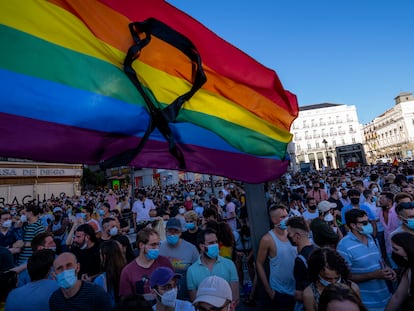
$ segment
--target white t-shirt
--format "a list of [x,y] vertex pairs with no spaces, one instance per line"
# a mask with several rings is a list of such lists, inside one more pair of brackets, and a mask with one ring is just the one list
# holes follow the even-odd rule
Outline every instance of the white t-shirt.
[[152,200],[146,198],[143,203],[141,200],[139,200],[135,201],[132,208],[132,212],[136,214],[136,221],[137,223],[143,221],[148,221],[150,220],[149,211],[156,208]]

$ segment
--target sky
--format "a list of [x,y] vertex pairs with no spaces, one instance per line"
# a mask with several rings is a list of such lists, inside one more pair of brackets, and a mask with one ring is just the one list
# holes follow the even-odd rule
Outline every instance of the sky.
[[366,124],[395,105],[394,98],[401,92],[414,92],[414,0],[408,0],[270,0],[247,1],[223,0],[196,1],[191,0],[168,0],[168,2],[196,19],[218,35],[252,57],[265,66],[275,71],[285,88],[297,95],[299,106],[323,103],[355,105],[360,123]]

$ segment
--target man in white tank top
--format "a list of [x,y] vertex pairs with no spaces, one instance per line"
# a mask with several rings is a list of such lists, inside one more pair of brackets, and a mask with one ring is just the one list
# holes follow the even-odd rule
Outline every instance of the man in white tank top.
[[[269,216],[274,227],[267,233],[261,239],[258,251],[256,265],[257,271],[269,299],[264,306],[267,310],[280,311],[278,310],[289,311],[294,309],[295,302],[294,297],[295,288],[294,271],[294,264],[297,253],[296,248],[292,246],[287,237],[286,222],[288,215],[285,205],[272,205],[269,209]],[[264,266],[265,262],[268,257],[270,270],[269,277],[267,277]]]

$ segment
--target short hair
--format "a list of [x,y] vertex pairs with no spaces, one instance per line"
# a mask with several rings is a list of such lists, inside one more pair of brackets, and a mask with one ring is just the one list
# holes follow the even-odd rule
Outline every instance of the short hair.
[[413,202],[413,196],[408,193],[404,192],[398,192],[394,197],[394,201],[398,204],[400,200],[404,199],[405,198],[409,198],[411,202],[412,200]]
[[355,196],[360,196],[360,192],[358,190],[354,189],[350,189],[349,191],[348,189],[347,195],[348,197]]
[[323,291],[320,297],[318,307],[318,311],[326,311],[329,303],[332,301],[350,301],[354,303],[359,307],[359,311],[368,311],[362,302],[360,298],[354,291],[351,287],[345,284],[339,283],[335,283],[327,286]]
[[187,211],[184,215],[185,219],[188,219],[192,221],[197,221],[198,218],[197,213],[191,210],[192,211]]
[[281,209],[287,210],[287,207],[283,204],[272,204],[271,206],[270,204],[269,210],[269,214],[276,210]]
[[332,195],[339,190],[335,187],[331,187],[329,191],[330,195]]
[[26,212],[33,212],[31,213],[35,216],[39,215],[41,210],[39,206],[32,204],[25,206]]
[[53,239],[53,234],[50,232],[41,232],[34,236],[34,237],[31,242],[31,247],[33,252],[36,252],[39,247],[39,246],[43,246],[45,245],[45,241],[47,237],[52,237]]
[[53,265],[54,259],[54,251],[49,249],[43,249],[33,253],[33,255],[28,259],[27,266],[28,273],[31,279],[31,281],[35,281],[40,280],[46,278],[50,270]]
[[357,186],[362,186],[364,185],[362,180],[360,179],[356,179],[358,180],[354,180],[352,183],[354,187]]
[[205,229],[200,231],[197,236],[197,245],[206,243],[205,242],[205,236],[209,234],[215,234],[217,237],[217,231],[212,228],[207,228]]
[[154,229],[149,227],[145,227],[138,232],[136,238],[136,243],[137,247],[139,247],[139,243],[147,244],[151,235],[155,235],[159,236],[159,233]]
[[0,212],[0,217],[4,215],[11,215],[11,212],[8,210],[4,210]]
[[218,219],[218,214],[216,209],[212,208],[208,208],[203,211],[203,216],[204,218],[208,218],[212,216],[215,218],[213,219]]
[[305,232],[309,232],[309,228],[307,223],[303,216],[294,216],[287,219],[286,225],[289,226],[294,229],[298,229],[303,231]]
[[308,276],[310,282],[315,282],[319,279],[319,275],[321,271],[325,268],[336,271],[341,277],[344,281],[348,280],[350,272],[346,262],[344,258],[335,250],[329,247],[324,247],[320,248],[316,248],[310,255],[308,259]]
[[312,200],[316,200],[314,197],[308,196],[306,198],[306,202],[305,200],[306,204],[310,204],[308,203]]
[[106,208],[110,209],[110,204],[106,202],[105,201],[102,205],[102,207],[106,207]]
[[366,198],[370,195],[372,194],[372,189],[366,189],[364,190],[363,191],[363,196]]
[[94,208],[93,206],[88,203],[83,209],[90,214],[93,214]]
[[346,226],[347,225],[350,229],[350,224],[352,223],[356,223],[357,219],[367,215],[367,214],[364,210],[351,208],[353,209],[351,209],[345,213]]
[[115,221],[115,219],[110,217],[107,217],[102,220],[102,225],[101,223],[102,227],[103,227],[103,226],[111,221]]
[[94,243],[97,243],[98,241],[94,230],[92,226],[86,223],[81,225],[74,231],[77,232],[84,232],[84,234],[89,236],[90,240]]
[[379,195],[384,196],[388,199],[392,201],[394,201],[394,194],[391,192],[386,192],[384,191]]

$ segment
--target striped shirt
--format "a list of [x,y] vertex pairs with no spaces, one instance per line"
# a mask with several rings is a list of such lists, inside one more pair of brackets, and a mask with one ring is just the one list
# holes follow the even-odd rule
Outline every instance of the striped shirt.
[[[352,274],[362,274],[372,272],[381,269],[381,257],[380,252],[374,240],[371,236],[367,236],[368,244],[366,245],[359,240],[357,238],[353,233],[350,232],[338,243],[337,250],[341,256],[345,259],[348,264]],[[362,302],[370,310],[375,309],[379,309],[383,310],[387,304],[391,296],[387,286],[385,280],[381,279],[374,279],[367,281],[358,283],[360,290]]]
[[82,281],[82,284],[78,292],[73,296],[69,298],[65,298],[61,289],[56,290],[51,296],[49,300],[50,311],[108,311],[112,310],[112,306],[111,302],[110,297],[99,285],[88,282]]
[[[40,219],[37,220],[37,221],[31,224],[27,224],[27,225],[23,227],[23,241],[24,243],[31,242],[33,239],[37,234],[45,231],[45,229]],[[32,254],[32,249],[29,245],[29,247],[23,247],[18,259],[18,265],[26,263],[29,258]]]

